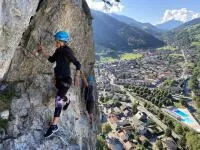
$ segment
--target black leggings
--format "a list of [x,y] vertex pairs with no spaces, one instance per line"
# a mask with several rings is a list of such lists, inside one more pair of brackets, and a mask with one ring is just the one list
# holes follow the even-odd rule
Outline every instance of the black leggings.
[[88,101],[90,102],[86,102],[86,109],[89,115],[90,114],[91,114],[93,110],[94,104],[94,102],[92,101]]
[[56,80],[56,84],[55,85],[58,90],[55,98],[55,108],[54,117],[60,117],[61,112],[63,105],[63,101],[67,101],[67,97],[65,96],[70,87],[72,83],[72,81],[71,77],[66,77],[62,78],[60,77],[56,77],[55,80]]

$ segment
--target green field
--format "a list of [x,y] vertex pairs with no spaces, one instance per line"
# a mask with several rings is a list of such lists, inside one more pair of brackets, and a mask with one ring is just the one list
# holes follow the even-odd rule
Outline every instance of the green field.
[[110,57],[101,57],[100,60],[102,62],[113,62],[117,61],[117,59]]
[[121,60],[132,60],[141,58],[143,55],[138,53],[126,53],[121,55],[120,56]]
[[191,45],[199,48],[200,46],[200,42],[192,42],[192,44]]
[[143,55],[138,53],[125,53],[121,55],[120,54],[120,59],[118,59],[111,57],[105,57],[101,56],[100,58],[100,62],[104,63],[105,62],[109,62],[107,63],[111,62],[115,62],[121,60],[132,60],[141,58]]
[[178,50],[176,48],[169,46],[166,46],[162,47],[156,49],[158,50],[169,50],[173,51]]
[[182,64],[186,67],[190,68],[194,68],[194,63],[187,62],[187,63]]
[[171,57],[183,57],[183,54],[180,54],[174,53],[169,55]]

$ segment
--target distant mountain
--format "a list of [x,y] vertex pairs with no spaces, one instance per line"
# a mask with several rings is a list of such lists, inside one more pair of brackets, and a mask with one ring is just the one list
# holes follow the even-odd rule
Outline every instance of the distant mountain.
[[163,30],[159,29],[155,26],[149,23],[142,23],[135,20],[126,16],[115,14],[111,14],[111,16],[120,21],[132,26],[136,27],[145,31],[148,33],[149,33],[159,38],[161,37],[161,32],[162,34]]
[[110,13],[110,16],[120,21],[130,25],[132,24],[136,24],[138,27],[139,23],[139,22],[129,17],[122,15],[120,15],[112,13],[111,15]]
[[93,22],[93,32],[94,36],[95,46],[97,50],[108,49],[114,49],[118,51],[131,51],[136,48],[151,48],[163,46],[164,42],[158,39],[152,35],[138,28],[119,21],[116,19],[104,13],[92,10]]
[[197,24],[199,24],[200,22],[200,18],[195,18],[197,19],[194,19],[183,24],[178,27],[178,29],[179,29],[191,26]]
[[161,24],[156,25],[157,28],[162,29],[168,31],[173,29],[183,24],[183,22],[175,20],[171,20],[166,22],[165,22]]
[[199,43],[200,45],[200,18],[197,18],[185,23],[178,27],[170,31],[165,34],[164,33],[164,38],[166,42],[172,45],[177,46],[190,46],[191,44],[194,45]]

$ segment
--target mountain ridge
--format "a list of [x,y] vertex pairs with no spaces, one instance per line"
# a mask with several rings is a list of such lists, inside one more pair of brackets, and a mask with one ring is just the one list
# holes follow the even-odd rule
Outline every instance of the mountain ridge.
[[173,30],[179,29],[190,26],[200,23],[200,18],[196,18],[194,19],[184,23]]
[[200,41],[200,18],[195,18],[197,19],[194,19],[185,23],[180,26],[169,31],[163,35],[165,41],[171,45],[182,46],[188,46],[197,44],[197,46]]
[[152,35],[138,28],[119,21],[116,19],[104,13],[97,11],[92,10],[93,22],[94,36],[95,46],[98,51],[102,48],[114,49],[118,51],[131,51],[136,48],[150,48],[159,47],[161,46],[165,43]]
[[160,39],[161,37],[161,33],[162,35],[163,30],[160,29],[150,23],[143,23],[135,20],[135,19],[122,15],[115,14],[111,14],[111,16],[118,20],[127,24],[138,28],[150,34],[151,34]]
[[157,28],[167,31],[171,30],[178,27],[179,26],[183,24],[183,22],[175,20],[169,20],[169,21],[159,24],[156,25]]

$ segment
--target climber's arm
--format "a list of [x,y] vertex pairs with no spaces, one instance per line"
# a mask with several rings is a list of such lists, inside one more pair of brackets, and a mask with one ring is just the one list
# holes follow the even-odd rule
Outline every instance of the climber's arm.
[[81,70],[81,75],[83,83],[84,88],[88,87],[88,83],[86,78],[83,72]]
[[76,72],[79,76],[80,74],[81,64],[80,63],[75,56],[72,50],[70,49],[66,49],[62,51],[65,56],[66,56],[69,61],[73,63],[73,64],[76,68]]
[[56,53],[57,55],[56,51],[52,56],[47,55],[49,54],[43,54],[47,56],[44,57],[48,58],[48,61],[52,63],[54,63],[56,60]]
[[68,55],[71,61],[76,67],[76,69],[77,73],[81,74],[80,73],[81,64],[80,63],[73,54],[70,54]]
[[43,56],[47,58],[49,62],[54,63],[56,60],[56,52],[51,56],[49,56],[48,52],[44,50],[45,49],[41,46],[39,46],[38,51],[39,53],[43,54]]
[[72,63],[76,66],[76,72],[74,78],[74,82],[75,86],[79,87],[80,83],[80,78],[81,72],[80,71],[81,65],[74,56],[75,55],[71,55],[71,59]]
[[80,62],[77,60],[72,51],[64,51],[64,53],[69,60],[76,66],[76,72],[74,78],[74,82],[75,86],[79,87],[80,83],[79,84],[80,80],[81,72],[80,73],[81,66]]

